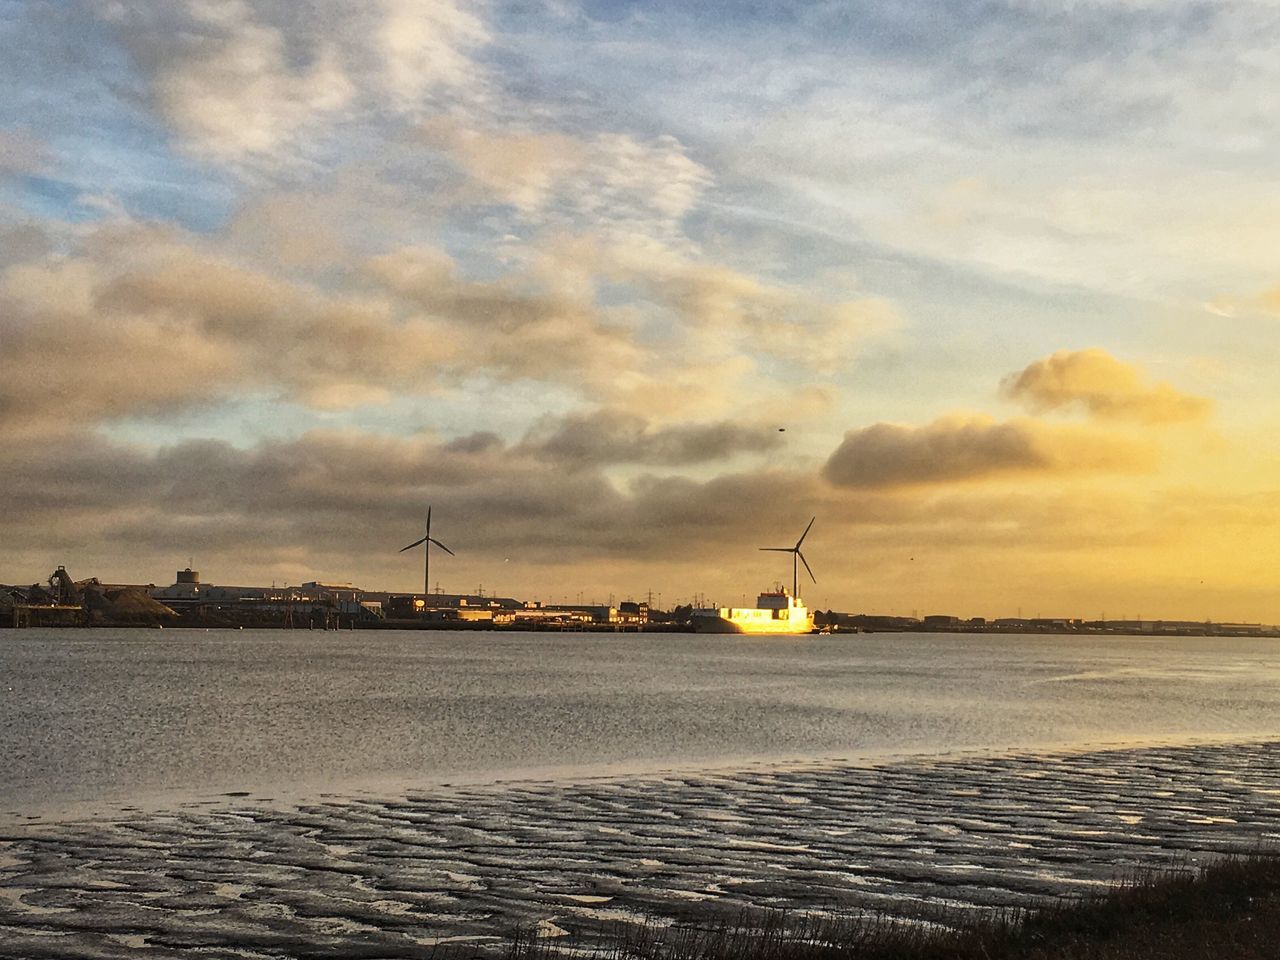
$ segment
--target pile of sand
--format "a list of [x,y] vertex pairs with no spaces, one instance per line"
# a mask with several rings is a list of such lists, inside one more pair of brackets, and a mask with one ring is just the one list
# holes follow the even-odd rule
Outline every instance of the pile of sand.
[[142,588],[121,588],[102,590],[86,589],[84,593],[84,605],[90,616],[95,622],[127,624],[154,624],[170,622],[177,618],[174,611],[151,597]]

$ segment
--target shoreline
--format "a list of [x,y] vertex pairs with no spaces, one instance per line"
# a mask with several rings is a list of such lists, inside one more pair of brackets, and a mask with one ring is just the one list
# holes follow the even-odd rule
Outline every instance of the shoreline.
[[[692,626],[680,623],[543,625],[535,627],[479,621],[405,621],[355,622],[342,626],[284,624],[274,621],[249,624],[101,622],[19,626],[0,621],[0,635],[24,635],[34,631],[89,631],[114,630],[147,631],[160,630],[184,633],[253,631],[343,633],[366,632],[442,632],[520,634],[576,634],[671,635],[694,634]],[[860,636],[894,635],[917,636],[998,636],[1021,637],[1054,636],[1103,637],[1133,639],[1280,639],[1280,626],[1258,630],[1235,630],[1214,626],[1202,630],[1170,629],[1133,630],[1062,627],[949,626],[940,628],[918,625],[909,627],[883,627],[872,629],[821,629],[805,635],[772,635],[720,634],[746,640],[786,637],[816,639],[827,637],[854,638]]]
[[469,790],[497,794],[512,790],[567,790],[641,782],[758,775],[825,774],[908,766],[927,768],[974,761],[1009,761],[1051,764],[1077,757],[1126,756],[1134,751],[1280,746],[1280,737],[1257,732],[1239,735],[1153,736],[1118,740],[1050,741],[1009,745],[984,745],[918,750],[889,747],[846,752],[840,756],[823,754],[782,756],[732,757],[714,760],[684,759],[644,759],[581,764],[550,764],[447,770],[419,777],[401,773],[357,777],[343,782],[248,782],[232,780],[209,787],[183,786],[155,786],[132,792],[116,791],[97,797],[66,795],[33,802],[30,797],[0,801],[0,831],[18,826],[127,820],[140,815],[164,815],[185,811],[216,812],[252,806],[281,811],[342,802],[378,802],[422,795],[450,795]]

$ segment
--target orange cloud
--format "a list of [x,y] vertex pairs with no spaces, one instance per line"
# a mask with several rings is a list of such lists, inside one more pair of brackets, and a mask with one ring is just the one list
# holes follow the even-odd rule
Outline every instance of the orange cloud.
[[1150,468],[1155,458],[1151,448],[1080,428],[1052,426],[1028,419],[999,422],[987,416],[948,416],[921,427],[881,423],[848,432],[823,469],[824,478],[836,486],[860,488],[884,488],[974,480],[1012,474],[1053,474],[1095,471],[1129,472]]
[[1095,348],[1075,352],[1061,351],[1031,364],[1018,374],[1004,381],[1003,391],[1006,396],[1023,403],[1034,411],[1039,412],[1081,407],[1091,416],[1107,419],[1128,420],[1150,424],[1181,422],[1205,418],[1212,409],[1212,402],[1206,398],[1180,392],[1166,382],[1149,384],[1138,367],[1120,361],[1102,349]]

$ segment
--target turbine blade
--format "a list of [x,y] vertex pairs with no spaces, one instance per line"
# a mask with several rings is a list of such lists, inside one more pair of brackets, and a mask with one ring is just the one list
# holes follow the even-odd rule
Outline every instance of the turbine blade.
[[796,549],[799,549],[811,528],[816,520],[816,516],[814,516],[806,527],[804,532],[797,542],[796,545]]
[[427,538],[429,542],[437,546],[452,556],[457,556],[449,548],[434,538]]
[[798,549],[795,553],[800,559],[814,584],[816,585],[816,578],[803,555]]
[[414,542],[403,548],[399,552],[404,552],[424,543],[429,538],[424,536],[424,537]]
[[794,552],[794,548],[757,548],[763,551],[786,552]]

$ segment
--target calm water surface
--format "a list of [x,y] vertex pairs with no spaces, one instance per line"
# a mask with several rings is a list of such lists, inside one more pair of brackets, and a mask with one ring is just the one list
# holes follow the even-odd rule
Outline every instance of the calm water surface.
[[234,631],[0,631],[0,814],[78,800],[138,801],[156,793],[358,791],[385,784],[655,768],[725,766],[749,762],[1127,742],[1267,737],[1280,732],[1280,643],[1274,640],[1101,638],[889,634],[788,639],[647,635]]

